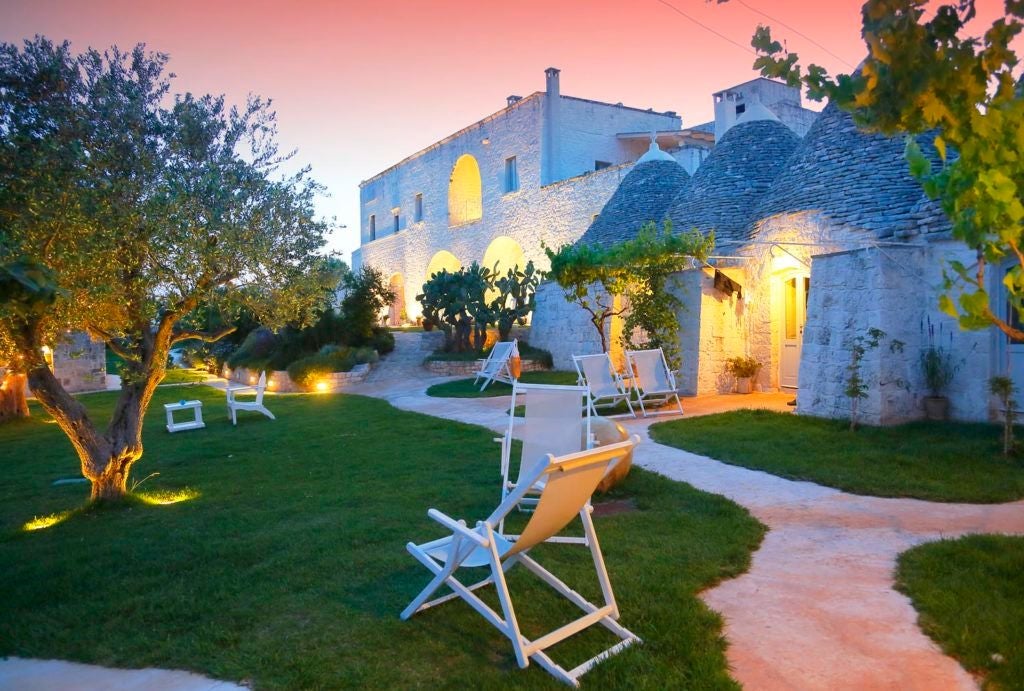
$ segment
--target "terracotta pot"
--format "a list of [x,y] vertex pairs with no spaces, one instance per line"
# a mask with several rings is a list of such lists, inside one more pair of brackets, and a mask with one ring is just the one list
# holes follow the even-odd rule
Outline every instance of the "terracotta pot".
[[519,379],[521,373],[522,367],[521,356],[513,356],[509,361],[509,368],[512,375],[514,379]]
[[[595,446],[598,447],[626,440],[628,436],[626,429],[617,421],[595,415],[591,422],[591,432],[595,439]],[[600,493],[605,493],[624,479],[630,471],[633,451],[630,451],[616,466],[610,473],[601,480],[596,491]]]
[[752,393],[752,382],[751,378],[748,377],[744,378],[737,378],[737,392],[740,394],[748,394]]
[[949,399],[943,396],[926,396],[923,400],[925,415],[926,419],[936,421],[943,421],[948,419],[949,405]]

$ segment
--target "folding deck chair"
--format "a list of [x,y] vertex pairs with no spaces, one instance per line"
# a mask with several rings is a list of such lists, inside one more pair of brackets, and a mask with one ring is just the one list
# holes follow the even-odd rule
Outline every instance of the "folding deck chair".
[[[591,408],[586,402],[589,398],[586,386],[536,385],[513,382],[513,392],[510,403],[508,425],[504,435],[494,439],[501,443],[502,501],[532,476],[537,467],[544,464],[549,453],[560,456],[592,447],[591,424]],[[531,510],[538,502],[537,496],[543,491],[543,478],[534,485],[528,486],[518,505],[519,510]],[[517,478],[510,480],[513,436],[515,430],[519,430],[522,446]],[[521,424],[516,424],[515,409],[521,398],[525,411]],[[559,537],[557,541],[584,543],[585,538]],[[504,532],[504,518],[498,525],[499,532]]]
[[474,379],[474,386],[482,377],[484,381],[480,389],[482,391],[486,389],[488,385],[494,381],[500,381],[506,383],[512,383],[514,379],[509,362],[512,357],[518,355],[518,343],[516,338],[510,341],[500,341],[495,344]]
[[654,411],[649,414],[645,407],[645,400],[649,403],[666,404],[674,397],[681,415],[683,410],[678,394],[674,373],[670,370],[662,348],[648,350],[626,351],[626,358],[630,369],[633,373],[632,386],[638,397],[638,401],[645,418],[650,414],[674,414],[674,411]]
[[[631,415],[636,416],[630,401],[630,389],[625,384],[620,374],[616,371],[608,353],[578,356],[573,354],[573,361],[578,374],[579,384],[588,386],[590,393],[589,399],[593,409],[614,406],[621,400],[625,401]],[[607,401],[599,403],[603,398]]]
[[[403,621],[423,610],[456,598],[463,599],[510,640],[519,666],[525,669],[533,660],[559,680],[573,686],[579,686],[579,678],[601,661],[642,640],[617,622],[619,613],[591,517],[590,497],[601,480],[640,440],[635,434],[630,440],[558,457],[549,454],[512,493],[508,495],[488,518],[471,528],[435,509],[429,509],[428,516],[452,532],[450,536],[422,544],[407,543],[407,550],[435,576],[401,614]],[[534,640],[529,640],[521,633],[504,574],[517,564],[521,564],[584,612],[582,617]],[[577,514],[583,523],[604,602],[601,607],[590,603],[530,556],[529,550],[560,532]],[[618,643],[570,670],[566,670],[551,659],[544,650],[599,622],[620,639]],[[529,490],[539,484],[544,485],[539,502],[522,534],[515,541],[495,530],[505,516],[513,511]],[[490,575],[472,585],[465,585],[454,576],[458,569],[489,566]],[[496,588],[502,614],[497,613],[472,591],[491,584]],[[429,601],[430,597],[443,585],[455,592]]]

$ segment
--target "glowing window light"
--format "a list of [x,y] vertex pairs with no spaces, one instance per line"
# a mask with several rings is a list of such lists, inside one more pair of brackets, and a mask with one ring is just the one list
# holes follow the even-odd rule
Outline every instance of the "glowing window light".
[[32,531],[44,529],[51,527],[65,520],[71,515],[72,511],[63,511],[65,512],[56,513],[45,516],[34,518],[23,525],[23,530],[28,531]]
[[199,492],[195,490],[186,488],[178,490],[161,490],[143,493],[138,493],[136,496],[144,502],[151,505],[167,505],[174,504],[194,499],[200,496]]

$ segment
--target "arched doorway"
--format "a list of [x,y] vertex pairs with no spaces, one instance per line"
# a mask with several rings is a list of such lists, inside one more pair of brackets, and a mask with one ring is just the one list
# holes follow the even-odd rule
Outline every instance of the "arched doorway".
[[403,277],[401,273],[394,273],[389,280],[389,288],[394,294],[394,298],[388,309],[388,325],[394,327],[401,326],[408,318],[405,305],[405,289]]
[[482,218],[482,185],[479,165],[473,156],[465,154],[458,158],[452,170],[449,186],[448,203],[449,225],[456,226],[473,222]]
[[526,264],[525,255],[519,243],[510,237],[501,236],[493,240],[488,246],[483,256],[482,266],[493,270],[496,264],[499,275],[505,274],[510,268],[517,267],[524,268]]
[[452,272],[458,271],[462,265],[459,259],[449,251],[442,250],[433,255],[425,271],[424,279],[429,280],[434,274],[444,270]]

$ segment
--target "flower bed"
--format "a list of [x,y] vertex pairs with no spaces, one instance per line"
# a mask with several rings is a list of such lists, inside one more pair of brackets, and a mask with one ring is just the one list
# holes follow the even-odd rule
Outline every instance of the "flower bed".
[[[371,364],[358,364],[350,372],[337,372],[327,373],[321,376],[319,382],[324,384],[323,388],[317,386],[317,392],[338,392],[364,381],[371,370]],[[267,371],[267,390],[280,393],[294,393],[304,391],[293,382],[286,371]],[[261,372],[244,368],[237,368],[232,370],[225,366],[221,376],[231,381],[254,386],[258,381]]]

